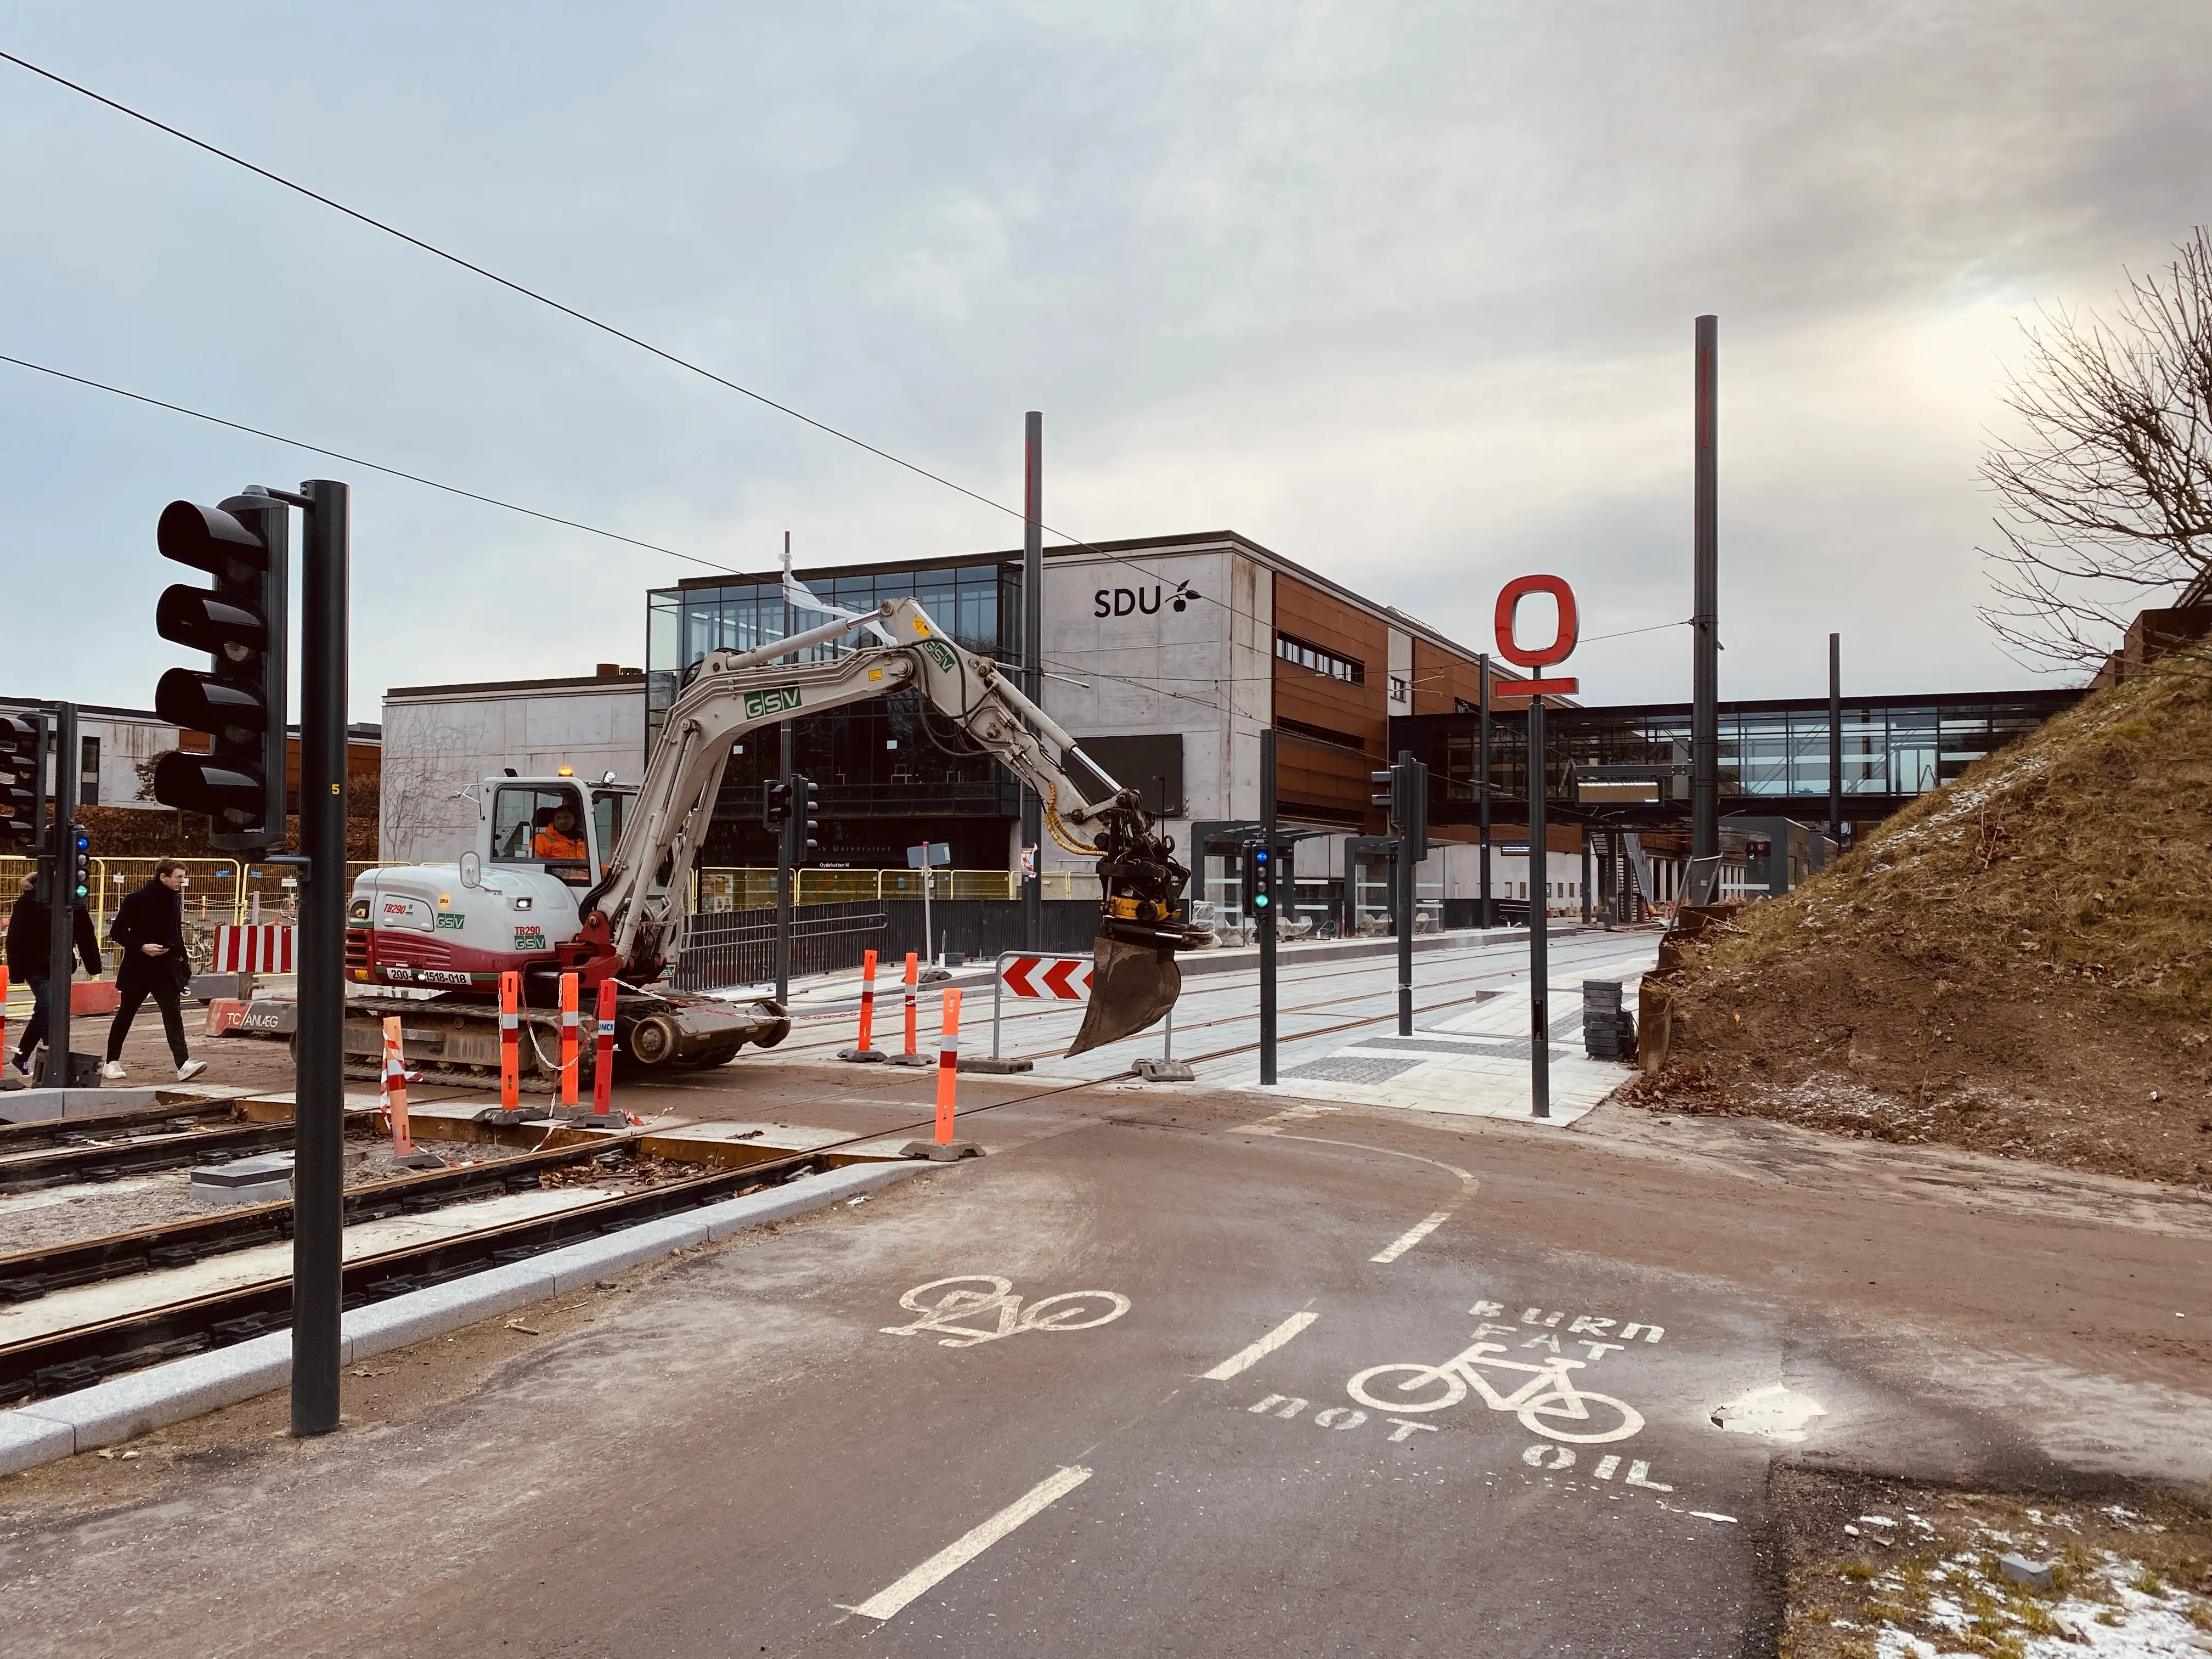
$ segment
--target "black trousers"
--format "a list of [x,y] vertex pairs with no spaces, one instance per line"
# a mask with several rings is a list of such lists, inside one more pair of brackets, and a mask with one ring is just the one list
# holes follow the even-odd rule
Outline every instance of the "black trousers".
[[143,1003],[149,994],[159,1006],[168,1044],[178,1067],[181,1068],[190,1058],[183,1024],[180,988],[172,970],[165,963],[154,972],[143,975],[126,974],[118,976],[119,1005],[107,1038],[106,1057],[109,1061],[119,1060],[125,1038]]

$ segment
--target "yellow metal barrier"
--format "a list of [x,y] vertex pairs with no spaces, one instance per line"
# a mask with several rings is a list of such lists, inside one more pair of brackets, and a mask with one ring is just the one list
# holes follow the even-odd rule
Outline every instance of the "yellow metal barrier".
[[[922,872],[908,868],[806,868],[795,872],[795,902],[807,903],[901,899],[919,902],[923,896]],[[776,870],[759,867],[698,869],[694,877],[694,906],[703,912],[771,908],[776,902]],[[1017,900],[1022,896],[1019,877],[1005,870],[936,869],[930,896],[936,900]],[[1078,872],[1046,872],[1042,878],[1042,897],[1070,900],[1096,893],[1094,878]]]

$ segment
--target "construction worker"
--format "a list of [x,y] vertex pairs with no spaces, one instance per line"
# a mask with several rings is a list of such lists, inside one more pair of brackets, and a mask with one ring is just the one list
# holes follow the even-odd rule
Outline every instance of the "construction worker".
[[[46,1037],[49,1018],[51,914],[48,907],[34,896],[36,877],[26,876],[11,914],[5,946],[9,974],[27,980],[33,998],[33,1012],[22,1032],[18,1048],[0,1074],[0,1089],[26,1086],[33,1053]],[[73,906],[73,943],[87,972],[95,977],[102,970],[98,942],[88,910]]]
[[580,835],[577,811],[572,805],[563,805],[555,810],[550,825],[538,830],[533,839],[533,855],[538,858],[557,860],[585,860],[588,856],[586,845]]

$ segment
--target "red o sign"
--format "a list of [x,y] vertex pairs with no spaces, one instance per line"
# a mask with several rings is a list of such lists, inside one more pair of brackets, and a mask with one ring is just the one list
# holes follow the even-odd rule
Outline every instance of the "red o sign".
[[[1495,631],[1499,656],[1525,668],[1543,669],[1567,659],[1576,647],[1579,617],[1572,590],[1564,578],[1534,574],[1512,580],[1499,592],[1495,611]],[[1558,623],[1554,640],[1534,650],[1520,643],[1514,630],[1520,601],[1534,593],[1549,593],[1557,603]],[[1524,680],[1499,680],[1493,690],[1511,696],[1571,695],[1577,691],[1579,681],[1572,678],[1534,678]]]

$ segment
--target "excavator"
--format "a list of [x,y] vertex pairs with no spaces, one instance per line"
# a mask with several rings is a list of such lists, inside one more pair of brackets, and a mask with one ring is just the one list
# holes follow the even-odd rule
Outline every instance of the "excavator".
[[[1042,799],[1045,829],[1064,850],[1094,859],[1101,889],[1091,999],[1070,1056],[1135,1035],[1167,1013],[1181,991],[1176,952],[1202,942],[1183,902],[1190,875],[1133,789],[1121,787],[992,660],[963,648],[908,597],[750,651],[714,650],[694,666],[672,706],[641,786],[511,775],[483,780],[477,847],[455,865],[372,868],[356,879],[347,910],[347,1074],[378,1075],[386,1016],[400,1016],[407,1066],[429,1080],[480,1083],[500,1073],[501,975],[520,975],[521,1086],[544,1092],[558,1081],[560,978],[575,973],[587,1012],[606,980],[617,985],[615,1040],[629,1068],[642,1075],[674,1073],[725,1064],[746,1045],[772,1048],[791,1029],[788,1010],[771,999],[734,1001],[678,990],[671,982],[690,919],[684,901],[733,744],[754,727],[914,689]],[[801,661],[797,654],[864,628],[873,636],[826,660]],[[1077,758],[1106,788],[1097,800],[1069,773]],[[588,1077],[594,1045],[583,1043],[579,1063]]]

